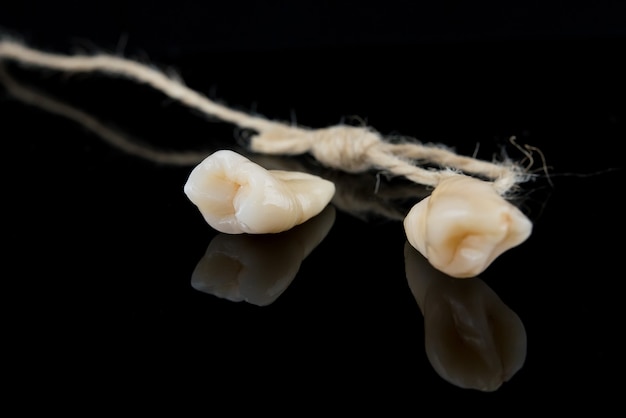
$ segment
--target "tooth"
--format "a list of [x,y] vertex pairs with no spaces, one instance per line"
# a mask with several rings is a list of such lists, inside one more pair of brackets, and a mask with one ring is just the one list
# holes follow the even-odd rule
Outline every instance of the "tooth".
[[407,241],[404,252],[406,275],[409,287],[421,310],[424,318],[425,348],[428,359],[435,371],[446,381],[462,388],[486,391],[495,391],[505,382],[510,380],[522,367],[526,359],[527,347],[527,335],[522,321],[482,280],[476,277],[464,281],[453,278],[437,270],[417,251]]
[[321,212],[329,203],[336,191],[333,183],[320,177],[308,173],[267,170],[243,156],[231,150],[220,150],[210,155],[193,169],[184,187],[184,192],[197,207],[208,224],[218,231],[231,234],[249,233],[256,234],[282,232],[302,223]]
[[333,206],[327,206],[320,214],[288,231],[275,234],[219,234],[210,242],[205,254],[198,263],[192,275],[191,285],[196,290],[235,302],[243,301],[259,306],[266,306],[274,302],[286,289],[296,276],[302,262],[322,241],[328,233],[335,220],[335,210]]
[[407,238],[411,245],[427,258],[434,267],[451,276],[458,278],[466,278],[476,276],[482,272],[501,254],[525,241],[531,233],[532,223],[520,210],[497,193],[490,183],[474,178],[460,175],[445,179],[434,189],[431,195],[421,200],[410,210],[404,220],[404,227]]

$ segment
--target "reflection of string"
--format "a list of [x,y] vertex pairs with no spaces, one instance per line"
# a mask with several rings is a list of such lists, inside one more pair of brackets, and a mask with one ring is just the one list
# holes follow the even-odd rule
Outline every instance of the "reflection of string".
[[495,391],[505,382],[511,379],[523,365],[526,355],[526,332],[520,319],[483,281],[476,277],[470,279],[460,280],[448,276],[432,267],[426,259],[407,242],[405,246],[405,265],[407,281],[424,317],[425,347],[429,361],[438,374],[447,381],[459,387],[484,391]]
[[113,129],[89,114],[42,93],[32,88],[20,84],[6,72],[5,66],[0,63],[0,81],[11,95],[23,102],[61,116],[78,123],[97,134],[111,145],[129,154],[158,163],[184,166],[198,164],[209,152],[176,152],[168,150],[160,150],[139,142],[130,140],[127,135]]
[[192,275],[191,285],[197,290],[235,302],[243,301],[259,306],[266,306],[274,302],[287,288],[295,277],[303,261],[323,240],[331,229],[335,219],[335,209],[328,205],[321,213],[305,222],[285,232],[263,235],[235,234],[218,234],[210,243],[205,254],[198,263]]
[[[318,175],[335,183],[336,191],[332,201],[337,208],[361,219],[368,220],[373,217],[401,221],[407,213],[406,206],[430,194],[429,188],[410,182],[394,182],[393,187],[385,187],[377,176],[370,173],[352,174],[330,169],[303,158],[290,158],[252,153],[241,150],[241,153],[265,168],[307,172]],[[30,105],[69,119],[89,129],[108,143],[124,152],[153,162],[172,165],[193,166],[203,160],[211,151],[175,151],[158,149],[129,136],[124,132],[114,129],[86,112],[73,107],[30,86],[22,85],[10,75],[0,63],[0,83],[4,85],[7,91],[19,100]]]

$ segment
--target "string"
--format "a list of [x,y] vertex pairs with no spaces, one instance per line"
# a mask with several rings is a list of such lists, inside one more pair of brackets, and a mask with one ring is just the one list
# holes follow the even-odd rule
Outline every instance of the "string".
[[[0,40],[0,59],[9,60],[24,65],[72,73],[98,72],[123,77],[148,85],[175,100],[206,115],[257,133],[251,135],[249,147],[252,152],[274,155],[296,155],[308,153],[325,166],[351,173],[360,173],[372,170],[378,170],[390,176],[401,176],[421,185],[436,187],[444,179],[461,174],[479,176],[491,181],[496,191],[503,196],[512,191],[517,184],[528,180],[531,176],[524,168],[510,160],[490,162],[458,154],[447,148],[408,140],[391,142],[371,127],[359,126],[337,125],[319,129],[287,124],[239,111],[213,101],[201,93],[186,86],[180,79],[169,76],[157,68],[126,58],[105,53],[68,55],[58,54],[32,48],[22,43],[11,40]],[[430,165],[437,165],[441,169],[426,168]]]

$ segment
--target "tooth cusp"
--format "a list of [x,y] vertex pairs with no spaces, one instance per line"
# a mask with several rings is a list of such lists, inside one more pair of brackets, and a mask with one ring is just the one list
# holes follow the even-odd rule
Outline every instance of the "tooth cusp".
[[220,150],[211,154],[192,170],[183,190],[191,202],[195,204],[208,224],[215,229],[223,233],[236,234],[246,233],[251,234],[274,233],[285,231],[315,216],[326,207],[334,195],[335,187],[332,182],[307,173],[291,173],[268,170],[237,153],[229,150]]

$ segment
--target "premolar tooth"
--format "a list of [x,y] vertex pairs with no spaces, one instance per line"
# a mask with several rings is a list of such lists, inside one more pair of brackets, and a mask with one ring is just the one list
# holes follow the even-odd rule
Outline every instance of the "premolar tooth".
[[486,269],[498,256],[509,249],[522,243],[529,237],[533,225],[520,210],[497,193],[490,183],[474,178],[460,175],[445,179],[435,188],[431,195],[418,202],[409,212],[404,221],[404,227],[407,238],[411,245],[426,257],[434,267],[451,276],[459,278],[466,278],[476,276]]
[[267,170],[243,156],[231,150],[220,150],[210,155],[193,169],[184,187],[184,191],[188,197],[198,208],[209,225],[218,231],[231,234],[249,233],[256,234],[282,232],[302,223],[321,212],[329,203],[336,191],[333,183],[320,177],[307,173],[276,170]]

